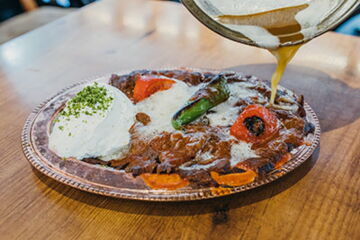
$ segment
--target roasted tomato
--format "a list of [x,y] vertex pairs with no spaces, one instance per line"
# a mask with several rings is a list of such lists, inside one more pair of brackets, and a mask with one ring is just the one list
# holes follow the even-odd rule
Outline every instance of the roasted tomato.
[[147,185],[153,189],[163,189],[174,190],[180,188],[186,187],[189,183],[189,181],[185,179],[183,179],[177,174],[152,174],[146,173],[141,175],[142,178],[146,184]]
[[244,185],[250,183],[254,181],[257,175],[254,171],[252,171],[251,170],[241,173],[234,173],[230,174],[220,175],[216,172],[212,171],[211,173],[210,171],[211,176],[217,183],[221,185],[234,186],[239,186]]
[[276,116],[270,111],[264,107],[259,105],[250,105],[245,108],[231,128],[230,133],[238,139],[247,142],[254,143],[261,142],[271,137],[277,132],[278,128],[278,120]]
[[159,76],[147,75],[141,76],[143,75],[137,75],[136,80],[133,97],[137,102],[141,101],[146,98],[158,91],[162,91],[171,88],[175,81],[168,78],[163,77]]

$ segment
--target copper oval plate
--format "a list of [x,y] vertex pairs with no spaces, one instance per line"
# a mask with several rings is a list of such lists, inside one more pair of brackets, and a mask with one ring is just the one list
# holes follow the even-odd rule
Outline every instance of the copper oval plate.
[[[315,113],[309,105],[305,102],[305,108],[308,121],[314,124],[315,130],[313,134],[309,134],[304,140],[310,144],[300,146],[292,151],[293,158],[280,169],[270,173],[264,178],[255,181],[249,184],[237,187],[221,188],[195,188],[187,187],[176,190],[153,190],[146,185],[140,177],[134,177],[130,174],[122,171],[90,164],[77,160],[64,160],[52,152],[48,148],[48,139],[51,120],[56,111],[69,99],[90,82],[107,82],[110,76],[105,76],[79,83],[64,89],[54,96],[40,104],[29,116],[24,126],[22,134],[22,145],[25,156],[34,167],[42,173],[55,180],[78,189],[97,194],[119,198],[153,201],[185,201],[212,198],[231,194],[248,190],[271,182],[292,171],[309,158],[319,143],[320,137],[320,127],[318,119]],[[125,74],[130,71],[118,73],[119,74]]]

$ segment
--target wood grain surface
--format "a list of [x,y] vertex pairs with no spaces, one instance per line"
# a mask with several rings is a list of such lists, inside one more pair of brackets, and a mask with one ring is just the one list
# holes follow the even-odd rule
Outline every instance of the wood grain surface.
[[114,199],[83,192],[63,185],[34,171],[22,154],[20,142],[21,130],[27,116],[35,106],[64,87],[88,77],[127,69],[156,68],[167,66],[178,66],[236,70],[269,79],[275,67],[273,58],[268,52],[243,45],[224,39],[201,26],[180,4],[137,0],[108,0],[93,4],[52,23],[0,46],[0,239],[260,239],[360,239],[360,40],[357,38],[328,33],[314,40],[302,48],[287,70],[282,84],[305,96],[320,118],[323,133],[320,146],[312,157],[295,171],[279,180],[257,189],[227,197],[202,201],[173,203],[156,203]]

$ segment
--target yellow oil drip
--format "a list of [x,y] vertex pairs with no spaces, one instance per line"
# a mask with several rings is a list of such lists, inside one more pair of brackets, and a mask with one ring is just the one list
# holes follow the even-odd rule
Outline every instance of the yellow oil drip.
[[302,45],[300,44],[298,45],[282,47],[272,50],[268,50],[276,57],[277,61],[277,66],[275,71],[273,74],[271,82],[271,90],[272,88],[270,103],[274,104],[276,94],[278,85],[282,77],[287,65],[291,60]]

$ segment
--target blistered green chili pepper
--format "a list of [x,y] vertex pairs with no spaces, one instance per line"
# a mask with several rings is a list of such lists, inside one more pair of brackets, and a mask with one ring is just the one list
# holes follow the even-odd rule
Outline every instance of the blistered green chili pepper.
[[176,113],[173,117],[172,122],[172,126],[177,130],[182,128],[183,126],[192,122],[201,116],[205,113],[210,109],[225,101],[229,98],[229,90],[227,85],[227,81],[222,75],[218,75],[213,79],[203,88],[198,90],[190,99],[187,104]]

